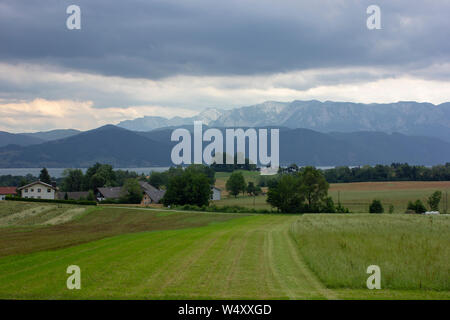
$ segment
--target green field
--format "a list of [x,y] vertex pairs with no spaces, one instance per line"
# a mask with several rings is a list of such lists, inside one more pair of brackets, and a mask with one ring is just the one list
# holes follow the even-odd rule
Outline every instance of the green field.
[[[350,183],[330,184],[329,194],[337,204],[340,199],[343,206],[347,207],[353,213],[368,213],[370,204],[375,199],[380,199],[387,214],[391,204],[394,208],[393,213],[405,213],[408,202],[420,199],[425,203],[427,198],[435,191],[438,190],[450,194],[450,181],[430,182],[390,182]],[[229,196],[224,192],[222,192],[222,200],[212,202],[218,206],[240,206],[258,209],[272,209],[266,201],[266,196],[262,195],[255,197],[239,195],[237,198]],[[251,172],[246,176],[246,181],[257,181],[257,175]],[[220,176],[220,184],[225,185],[227,177],[225,174]],[[445,195],[441,201],[441,210],[445,199]],[[450,205],[450,201],[448,201],[448,206]]]
[[[28,225],[0,227],[0,299],[202,299],[393,299],[450,299],[449,266],[450,216],[429,217],[412,215],[255,215],[162,211],[148,209],[107,207],[91,210],[69,222],[53,225]],[[364,269],[371,264],[379,264],[382,274],[382,290],[369,290],[365,288],[367,276]],[[81,268],[82,290],[68,290],[66,268],[70,265],[77,265]],[[0,212],[12,204],[1,202]],[[31,209],[26,206],[15,209],[26,210]],[[29,204],[17,203],[12,206],[21,206]]]

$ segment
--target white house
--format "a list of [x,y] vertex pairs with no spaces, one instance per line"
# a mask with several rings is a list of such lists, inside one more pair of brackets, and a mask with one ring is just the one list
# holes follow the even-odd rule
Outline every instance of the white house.
[[57,199],[57,190],[56,186],[53,186],[49,184],[45,183],[41,181],[36,181],[34,182],[19,188],[17,189],[20,191],[22,199],[23,198],[27,198],[46,199],[53,199],[51,200]]
[[212,191],[211,200],[221,200],[221,190],[215,187],[212,187],[211,189]]

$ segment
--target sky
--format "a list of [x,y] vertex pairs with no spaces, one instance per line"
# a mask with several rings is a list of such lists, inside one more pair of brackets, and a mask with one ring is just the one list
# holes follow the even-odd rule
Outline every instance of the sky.
[[[319,0],[311,1],[287,0],[231,0],[223,1],[201,0],[129,0],[125,1],[103,0],[48,0],[42,1],[0,0],[0,131],[27,132],[65,128],[88,130],[102,125],[145,116],[191,116],[211,107],[227,109],[261,103],[265,101],[325,100],[370,103],[406,101],[430,102],[436,104],[450,101],[450,0],[392,1]],[[70,5],[78,5],[81,11],[81,29],[69,30],[65,23],[70,16],[66,11]],[[381,29],[369,29],[367,8],[374,4],[380,7]]]

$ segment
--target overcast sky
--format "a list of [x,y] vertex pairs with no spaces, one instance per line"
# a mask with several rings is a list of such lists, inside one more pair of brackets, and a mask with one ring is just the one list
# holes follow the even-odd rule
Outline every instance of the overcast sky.
[[[260,103],[267,100],[286,101],[311,99],[362,102],[394,102],[402,100],[412,100],[437,104],[450,100],[450,0],[413,1],[409,0],[383,1],[327,0],[304,1],[294,0],[185,0],[130,0],[124,1],[102,0],[48,0],[42,1],[0,0],[0,130],[15,132],[69,128],[86,129],[146,115],[171,116],[190,116],[209,107],[229,108]],[[73,3],[81,8],[81,30],[68,30],[66,26],[66,8]],[[381,30],[368,30],[366,7],[376,3],[381,9]]]

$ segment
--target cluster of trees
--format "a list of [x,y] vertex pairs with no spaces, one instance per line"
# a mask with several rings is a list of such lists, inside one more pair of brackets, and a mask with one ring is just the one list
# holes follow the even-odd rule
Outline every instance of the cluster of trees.
[[[428,205],[430,211],[439,211],[439,206],[442,196],[442,192],[440,191],[435,191],[433,194],[428,197],[426,201]],[[416,213],[423,213],[427,211],[427,208],[420,199],[419,199],[414,202],[411,201],[408,203],[407,210],[413,211]],[[445,210],[446,212],[446,207]]]
[[39,176],[38,177],[31,175],[33,174],[28,174],[25,176],[18,176],[6,175],[0,176],[0,186],[13,186],[20,187],[28,184],[34,181],[39,180],[48,184],[51,184],[53,180],[55,183],[57,179],[51,177],[47,169],[43,168],[40,172]]
[[[175,176],[178,176],[182,174],[184,170],[181,166],[175,167],[170,167],[167,171],[161,172],[152,171],[147,182],[157,188],[160,188],[164,186],[167,187],[171,178]],[[215,171],[211,167],[203,165],[197,164],[193,164],[186,168],[189,170],[193,170],[201,172],[207,176],[209,180],[211,185],[214,185],[215,181]]]
[[313,167],[305,167],[300,169],[296,172],[281,174],[277,180],[271,182],[268,193],[267,202],[281,212],[288,213],[292,213],[321,212],[325,213],[348,212],[348,210],[344,208],[339,204],[336,207],[332,199],[328,194],[329,185],[321,171]]
[[27,176],[22,176],[4,175],[0,176],[0,186],[11,186],[20,187],[37,180],[39,178],[30,174],[25,175]]
[[[167,171],[163,173],[166,176],[167,182],[166,192],[162,200],[162,201],[165,206],[178,205],[184,205],[207,206],[211,197],[211,188],[215,182],[215,171],[208,166],[197,164],[193,164],[184,169],[180,167],[171,168]],[[150,178],[151,180],[152,175],[151,173]]]
[[226,183],[226,189],[232,196],[237,197],[237,195],[241,193],[245,194],[246,193],[251,196],[256,196],[262,192],[261,187],[257,186],[254,182],[250,181],[246,183],[244,176],[241,172],[237,171],[232,173]]
[[223,153],[223,159],[222,164],[219,164],[215,162],[210,165],[210,166],[214,171],[219,172],[233,172],[237,170],[255,171],[259,170],[256,164],[250,162],[249,158],[245,158],[243,164],[238,164],[237,158],[237,154],[234,155],[234,159],[233,164],[227,164],[226,161],[227,157],[228,157],[226,153]]
[[[436,191],[427,198],[427,203],[430,211],[439,211],[439,207],[442,196],[442,191]],[[407,212],[419,213],[423,213],[427,211],[426,205],[419,199],[415,201],[409,201],[407,207]],[[369,207],[369,213],[384,213],[384,208],[380,200],[376,199],[372,201]],[[393,213],[393,206],[391,205],[389,209],[389,213]]]
[[[383,165],[356,167],[352,168],[346,167],[339,167],[324,170],[325,179],[330,183],[353,182],[380,181],[446,181],[450,180],[450,163],[446,163],[445,165],[437,165],[432,167],[418,166],[398,163],[394,163],[390,165]],[[293,170],[293,166],[289,166],[286,170]]]
[[136,172],[120,170],[113,170],[112,165],[96,163],[95,165],[87,169],[86,174],[80,169],[67,169],[63,172],[63,176],[60,190],[69,192],[94,190],[99,187],[111,187],[124,186],[126,179],[132,179],[143,178],[136,173]]

